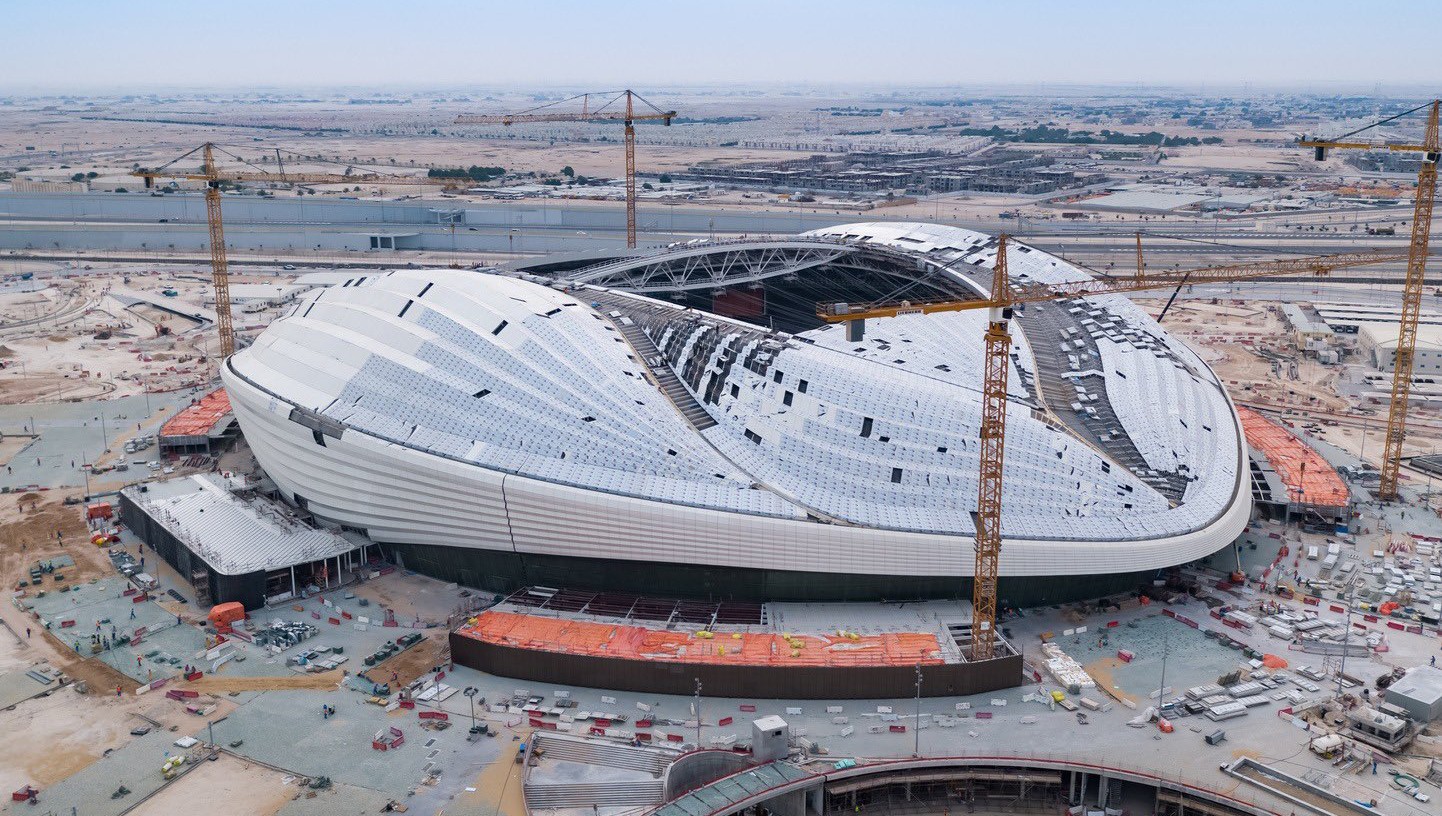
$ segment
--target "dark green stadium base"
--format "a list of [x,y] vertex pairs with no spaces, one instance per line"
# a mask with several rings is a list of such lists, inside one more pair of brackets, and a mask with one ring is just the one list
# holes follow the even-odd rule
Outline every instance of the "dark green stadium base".
[[[469,587],[502,594],[528,586],[583,589],[721,601],[904,601],[926,599],[971,598],[971,578],[859,575],[755,569],[537,555],[429,545],[381,544],[382,549],[399,565],[428,576]],[[1000,579],[999,597],[1005,607],[1031,607],[1065,603],[1136,591],[1156,577],[1156,570],[1130,573]]]

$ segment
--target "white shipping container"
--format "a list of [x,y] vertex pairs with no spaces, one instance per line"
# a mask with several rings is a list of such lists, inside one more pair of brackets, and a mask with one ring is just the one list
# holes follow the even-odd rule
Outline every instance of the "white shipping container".
[[1226,613],[1225,618],[1238,624],[1244,628],[1250,628],[1257,623],[1257,618],[1247,613],[1237,610],[1233,610]]

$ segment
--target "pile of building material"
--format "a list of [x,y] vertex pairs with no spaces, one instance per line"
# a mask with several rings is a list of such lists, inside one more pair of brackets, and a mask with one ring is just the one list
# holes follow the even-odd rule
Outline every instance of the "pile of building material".
[[257,645],[274,647],[274,651],[284,651],[318,634],[318,629],[307,622],[276,620],[271,622],[270,626],[257,632],[254,641]]
[[287,665],[298,671],[315,673],[333,670],[349,660],[348,656],[343,655],[343,649],[339,647],[333,648],[324,644],[302,650],[288,658]]
[[373,666],[383,661],[393,655],[410,648],[421,641],[425,637],[419,633],[412,633],[400,637],[393,641],[388,641],[377,651],[365,657],[363,661],[366,666]]
[[1067,655],[1053,643],[1044,643],[1041,648],[1046,659],[1044,665],[1048,673],[1059,684],[1065,688],[1096,688],[1096,683],[1077,661]]

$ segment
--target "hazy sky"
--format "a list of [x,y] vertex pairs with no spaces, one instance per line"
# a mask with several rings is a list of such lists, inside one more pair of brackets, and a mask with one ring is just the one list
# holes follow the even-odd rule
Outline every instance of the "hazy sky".
[[1436,43],[1438,0],[1392,0],[1384,5],[1326,0],[994,0],[983,2],[928,0],[729,0],[634,2],[615,0],[472,0],[246,0],[4,0],[0,91],[220,86],[411,86],[592,87],[746,83],[925,85],[1070,83],[1292,86],[1442,86],[1442,51]]

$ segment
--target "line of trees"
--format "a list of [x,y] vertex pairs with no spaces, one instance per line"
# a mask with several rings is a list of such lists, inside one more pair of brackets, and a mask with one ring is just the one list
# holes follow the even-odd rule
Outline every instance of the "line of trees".
[[427,178],[468,178],[473,181],[481,182],[490,181],[505,175],[505,169],[501,167],[485,167],[472,165],[468,168],[429,168]]

